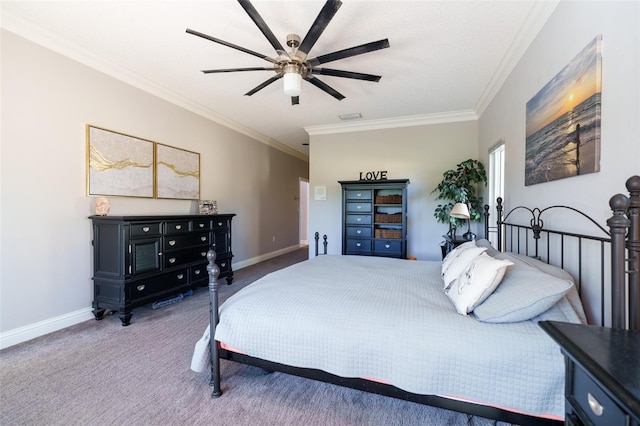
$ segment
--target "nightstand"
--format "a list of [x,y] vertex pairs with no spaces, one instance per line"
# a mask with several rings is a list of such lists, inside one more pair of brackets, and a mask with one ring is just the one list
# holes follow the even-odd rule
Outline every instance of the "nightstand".
[[452,250],[462,244],[469,241],[461,236],[454,236],[452,237],[446,234],[442,236],[445,240],[442,246],[442,259]]
[[565,421],[567,425],[603,425],[640,426],[640,333],[627,330],[551,321],[541,321],[540,325],[560,346],[565,358],[566,367],[565,380]]

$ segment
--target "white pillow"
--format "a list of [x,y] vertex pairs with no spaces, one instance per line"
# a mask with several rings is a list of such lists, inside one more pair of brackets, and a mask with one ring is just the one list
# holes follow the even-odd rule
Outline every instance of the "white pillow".
[[453,249],[447,254],[443,260],[442,265],[442,274],[444,274],[446,270],[454,259],[463,251],[469,248],[475,248],[476,246],[475,241],[468,241],[458,246]]
[[460,252],[451,262],[443,275],[444,285],[445,290],[449,288],[452,282],[457,279],[459,275],[463,272],[472,260],[480,254],[487,250],[485,249],[487,248],[474,247],[468,248]]
[[500,283],[508,266],[513,265],[512,261],[495,259],[483,253],[474,258],[456,280],[455,279],[447,293],[455,306],[458,313],[466,315],[490,296]]

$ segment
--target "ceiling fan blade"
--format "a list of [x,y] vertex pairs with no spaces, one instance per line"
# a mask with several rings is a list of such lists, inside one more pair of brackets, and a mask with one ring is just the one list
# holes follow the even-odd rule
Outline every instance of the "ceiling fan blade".
[[390,47],[388,39],[385,39],[345,49],[316,57],[308,60],[309,64],[313,67],[317,66],[321,64],[362,54]]
[[325,4],[321,10],[298,48],[298,52],[303,53],[302,58],[304,60],[318,39],[343,3],[339,0],[327,0]]
[[304,79],[329,94],[338,100],[342,100],[346,97],[320,80],[312,76],[307,75]]
[[238,72],[243,71],[260,71],[264,70],[269,71],[274,71],[278,70],[276,68],[260,67],[251,67],[247,68],[238,68],[224,69],[220,69],[202,70],[203,74],[216,73]]
[[239,3],[265,36],[276,51],[285,51],[284,47],[281,44],[257,11],[253,6],[249,0],[238,0]]
[[323,68],[312,68],[311,71],[312,74],[320,75],[324,75],[356,79],[377,82],[381,79],[381,76],[362,73],[357,72],[345,71],[333,69]]
[[231,48],[244,52],[268,61],[275,64],[278,62],[276,60],[260,53],[242,47],[234,44],[202,33],[191,29],[186,29],[187,33],[200,37]]
[[299,103],[299,96],[293,96],[292,98],[291,96],[292,105],[298,105]]
[[282,75],[277,75],[273,77],[272,77],[264,82],[257,86],[253,89],[246,93],[245,92],[245,96],[250,96],[267,86],[281,78],[282,78]]

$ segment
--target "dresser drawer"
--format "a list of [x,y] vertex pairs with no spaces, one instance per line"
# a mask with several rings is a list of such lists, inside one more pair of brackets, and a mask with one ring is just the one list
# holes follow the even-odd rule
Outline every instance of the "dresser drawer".
[[199,261],[206,260],[206,255],[209,248],[206,245],[200,248],[180,250],[179,251],[171,252],[164,253],[163,257],[164,257],[163,263],[164,269],[174,268],[178,266]]
[[139,280],[128,283],[127,286],[128,292],[127,299],[135,300],[140,299],[159,293],[176,289],[189,283],[187,269],[182,269],[162,276]]
[[218,219],[214,218],[212,221],[212,229],[214,230],[218,230],[225,229],[229,227],[229,221],[226,219]]
[[374,251],[377,255],[378,254],[385,256],[400,256],[401,254],[402,245],[401,241],[393,240],[375,240]]
[[571,391],[566,397],[576,411],[587,417],[593,423],[599,425],[626,425],[628,420],[626,415],[614,401],[605,393],[600,385],[596,382],[578,365],[574,364],[572,381],[571,386]]
[[349,200],[372,200],[372,190],[370,189],[360,189],[358,190],[349,190],[345,191],[346,193],[346,199]]
[[130,228],[131,238],[152,235],[159,235],[161,232],[161,222],[149,222],[147,223],[131,223]]
[[203,281],[208,281],[208,277],[207,264],[203,264],[199,265],[193,266],[190,269],[190,279],[191,283]]
[[369,227],[359,227],[351,226],[346,228],[346,231],[347,237],[355,237],[370,238],[372,235],[372,229]]
[[209,219],[195,219],[197,220],[193,220],[192,225],[193,223],[192,230],[194,231],[203,230],[207,230],[211,229],[211,220]]
[[372,204],[369,202],[347,202],[346,205],[346,211],[352,213],[370,213],[372,210]]
[[347,239],[346,244],[347,254],[356,253],[363,253],[370,254],[372,247],[371,240],[365,239]]
[[180,249],[190,247],[202,245],[211,245],[210,237],[210,233],[199,233],[197,234],[192,234],[178,235],[168,236],[164,238],[164,250],[167,251]]
[[165,222],[165,228],[164,233],[168,235],[169,234],[178,234],[182,233],[189,232],[189,220],[177,220],[175,221],[169,221]]
[[220,273],[221,275],[225,273],[227,273],[231,271],[231,258],[224,258],[226,259],[217,260],[216,263],[220,269]]
[[345,216],[345,220],[346,224],[353,225],[369,225],[372,223],[372,219],[371,215],[362,215],[352,214],[348,214]]

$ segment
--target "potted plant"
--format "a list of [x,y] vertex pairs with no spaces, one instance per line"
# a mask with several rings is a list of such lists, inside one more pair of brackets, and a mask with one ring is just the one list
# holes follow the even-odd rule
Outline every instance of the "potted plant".
[[446,204],[439,204],[434,211],[434,216],[438,222],[449,224],[449,237],[455,236],[455,229],[465,224],[466,220],[453,218],[449,214],[455,203],[462,203],[466,204],[469,210],[469,220],[479,222],[482,218],[482,197],[477,195],[477,186],[481,183],[486,185],[487,181],[486,173],[484,165],[478,160],[469,159],[458,164],[455,169],[448,170],[443,173],[443,179],[431,193],[438,192],[436,199],[448,201]]

